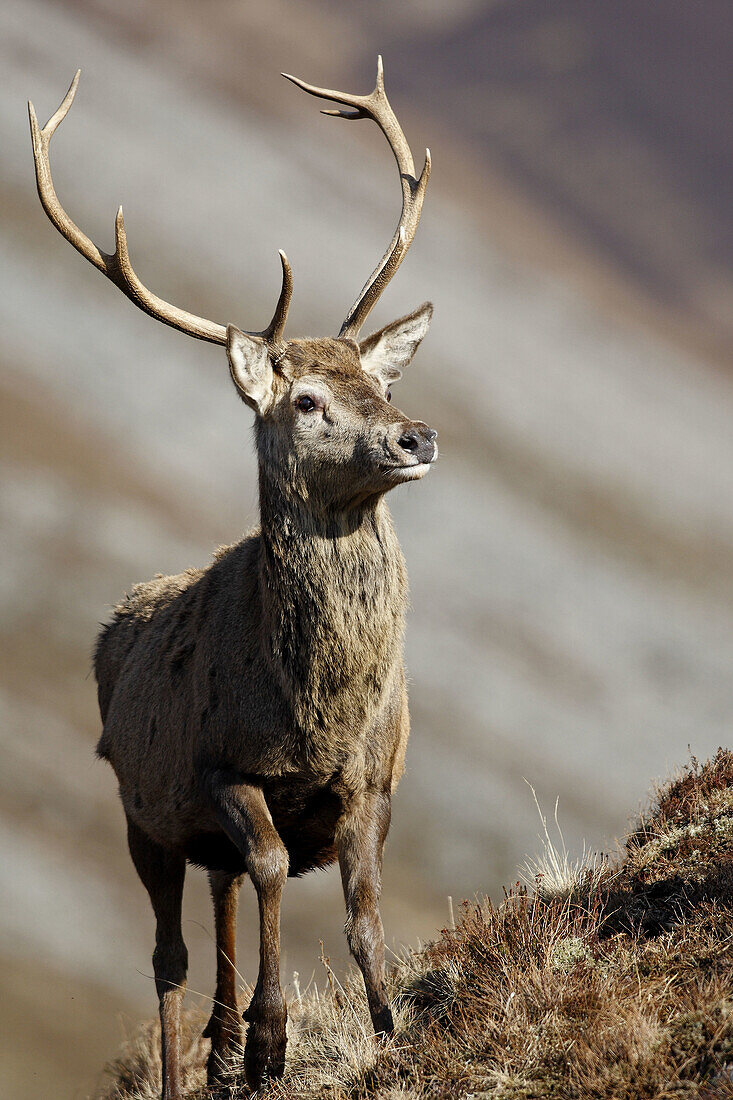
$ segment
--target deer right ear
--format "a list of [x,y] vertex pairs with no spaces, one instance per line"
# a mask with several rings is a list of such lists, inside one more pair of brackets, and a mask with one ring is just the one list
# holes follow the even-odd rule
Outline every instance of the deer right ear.
[[243,399],[261,417],[267,416],[273,402],[273,372],[266,343],[261,338],[248,335],[231,324],[227,328],[227,353],[232,380]]
[[433,313],[433,307],[430,302],[426,302],[412,313],[388,325],[360,342],[359,347],[362,367],[365,372],[377,378],[386,386],[399,379],[404,368],[409,365],[421,341],[427,333]]

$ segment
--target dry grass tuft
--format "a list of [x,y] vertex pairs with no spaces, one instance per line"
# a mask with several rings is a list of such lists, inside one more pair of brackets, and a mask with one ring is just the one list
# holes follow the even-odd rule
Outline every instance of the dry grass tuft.
[[[556,852],[561,879],[549,888],[542,878],[533,894],[520,885],[497,908],[488,900],[463,904],[456,925],[423,951],[406,953],[393,967],[390,979],[399,1024],[393,1040],[379,1044],[372,1036],[360,981],[351,975],[341,987],[326,963],[326,988],[309,992],[291,1004],[291,1038],[286,1077],[264,1094],[272,1100],[321,1097],[336,1100],[439,1100],[456,1097],[502,1100],[673,1100],[733,1098],[733,753],[721,750],[702,766],[695,761],[655,793],[653,801],[630,836],[618,864],[573,865],[563,846]],[[156,1095],[159,1072],[156,1030],[148,1027],[110,1070],[115,1079],[104,1100],[142,1100]],[[214,1099],[199,1083],[207,1049],[189,1017],[188,1063],[194,1097]],[[249,1094],[235,1074],[216,1100],[240,1100]]]
[[560,901],[581,898],[595,892],[603,881],[608,881],[610,874],[608,857],[600,853],[589,851],[584,847],[580,856],[575,856],[568,852],[558,817],[558,799],[554,809],[554,823],[558,838],[558,844],[551,839],[546,817],[542,811],[534,788],[529,783],[542,826],[540,837],[542,850],[539,856],[528,858],[520,871],[520,881],[529,889],[546,901]]
[[[144,1023],[125,1044],[118,1057],[105,1068],[111,1079],[96,1095],[96,1100],[160,1100],[161,1086],[161,1067],[160,1026],[157,1020]],[[209,1043],[200,1036],[209,1017],[199,1011],[184,1012],[182,1044],[184,1052],[184,1068],[187,1080],[192,1088],[203,1086],[205,1082],[205,1067]]]

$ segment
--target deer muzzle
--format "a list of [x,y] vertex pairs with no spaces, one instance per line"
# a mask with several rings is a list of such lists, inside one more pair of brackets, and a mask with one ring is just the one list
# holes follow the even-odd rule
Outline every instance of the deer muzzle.
[[390,455],[394,460],[394,469],[409,471],[421,466],[421,474],[425,472],[425,468],[436,460],[438,452],[436,441],[437,432],[422,422],[402,422],[393,426],[388,435],[387,444]]

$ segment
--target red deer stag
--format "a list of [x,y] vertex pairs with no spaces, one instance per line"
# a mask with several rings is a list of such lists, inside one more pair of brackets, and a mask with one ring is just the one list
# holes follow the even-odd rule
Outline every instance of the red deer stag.
[[408,250],[418,224],[430,170],[429,152],[419,178],[406,139],[386,96],[380,58],[375,89],[367,96],[345,94],[287,78],[311,95],[336,102],[346,108],[324,112],[348,119],[371,118],[383,131],[397,162],[402,193],[402,216],[388,249],[351,308],[336,338],[282,339],[292,288],[291,267],[282,251],[282,288],[273,318],[262,332],[246,332],[192,315],[160,299],[143,285],[130,264],[122,210],[117,215],[115,252],[106,255],[70,220],[55,194],[49,163],[49,142],[74,101],[79,72],[61,105],[42,130],[29,103],[38,192],[45,211],[63,236],[142,310],[186,334],[226,346],[232,380],[242,399],[255,411],[261,526],[235,545],[219,550],[210,566],[135,586],[98,637],[94,662],[103,730],[97,751],[115,770],[127,821],[131,858],[149,894],[157,922],[154,967],[162,1031],[163,1098],[182,1096],[180,1015],[188,958],[181,930],[181,900],[187,860],[208,870],[215,913],[217,972],[215,1006],[205,1032],[211,1039],[208,1080],[216,1084],[243,1041],[235,984],[235,927],[238,891],[246,872],[259,896],[260,968],[252,999],[243,1016],[249,1023],[244,1054],[246,1079],[253,1088],[284,1071],[287,1013],[279,978],[279,916],[285,879],[339,860],[346,905],[346,936],[363,975],[374,1031],[387,1034],[394,1028],[385,988],[383,929],[379,908],[383,848],[390,821],[391,796],[402,772],[409,724],[402,657],[407,571],[383,496],[394,486],[423,477],[437,456],[436,432],[390,405],[390,390],[427,332],[433,308],[429,303],[359,342],[361,327]]

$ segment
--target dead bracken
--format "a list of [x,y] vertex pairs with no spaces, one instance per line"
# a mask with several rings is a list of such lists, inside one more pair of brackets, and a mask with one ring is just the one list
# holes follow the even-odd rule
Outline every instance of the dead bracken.
[[[587,1100],[654,1100],[733,1097],[733,753],[722,749],[704,765],[693,760],[678,776],[655,790],[651,804],[627,839],[621,858],[594,872],[585,890],[549,897],[518,885],[498,907],[488,900],[463,904],[455,926],[421,952],[408,952],[393,966],[389,980],[396,1011],[396,1034],[380,1045],[372,1036],[363,988],[350,976],[341,987],[326,964],[326,988],[306,992],[290,1005],[291,1042],[283,1080],[261,1095],[277,1100],[323,1097],[338,1100],[478,1097],[500,1100]],[[156,1026],[147,1024],[108,1071],[112,1078],[98,1094],[98,1100],[145,1100],[158,1095],[160,1069]],[[236,1073],[216,1092],[203,1087],[208,1043],[200,1038],[203,1017],[187,1016],[186,1065],[190,1095],[198,1100],[242,1100],[250,1094]]]

